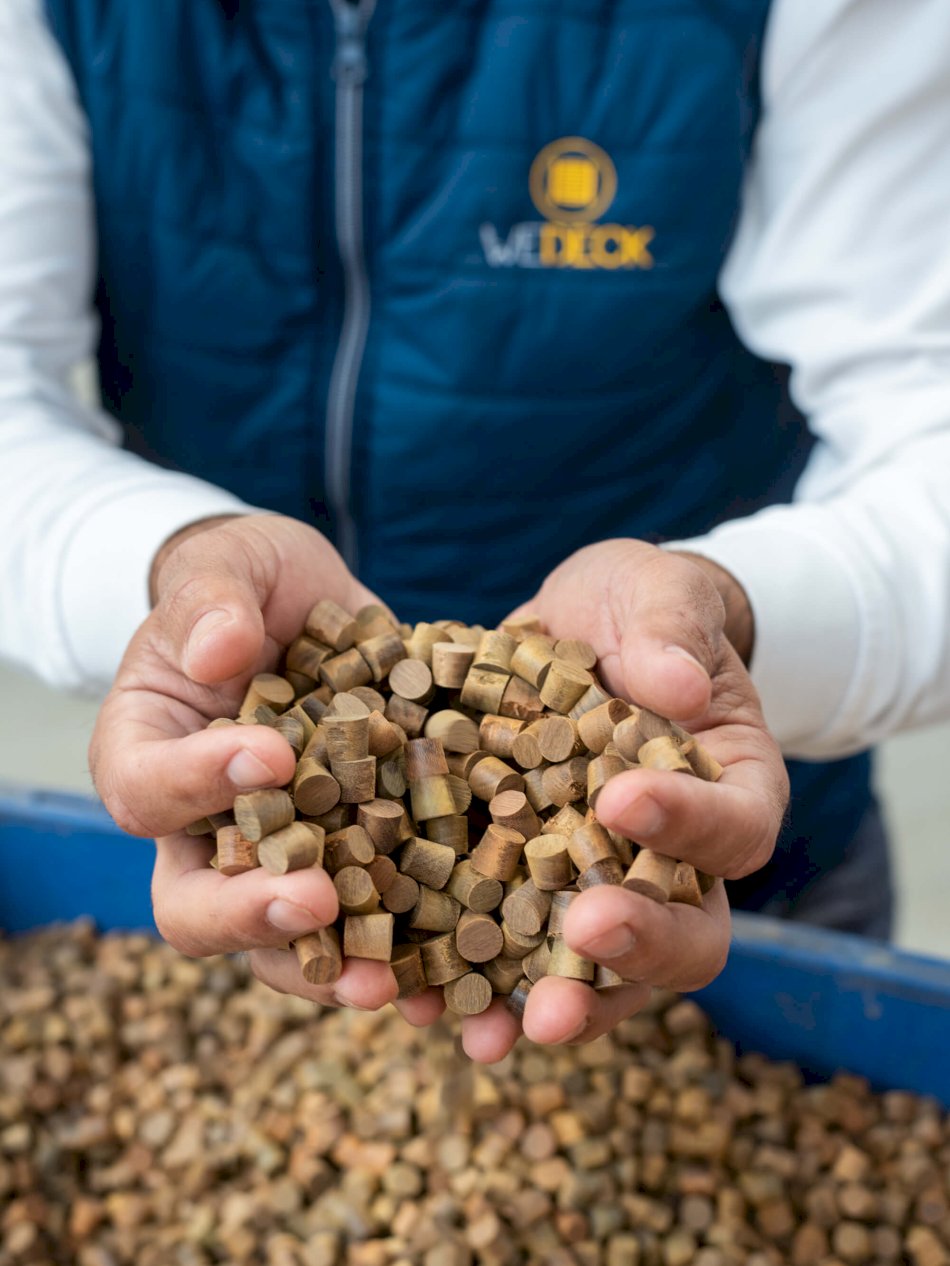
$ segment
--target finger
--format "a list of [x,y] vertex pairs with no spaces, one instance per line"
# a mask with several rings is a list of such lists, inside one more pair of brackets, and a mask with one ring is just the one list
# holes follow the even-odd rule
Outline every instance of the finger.
[[662,904],[619,887],[604,886],[581,893],[569,906],[564,925],[564,936],[571,948],[585,957],[611,968],[626,980],[687,992],[705,986],[722,970],[728,953],[730,933],[729,907],[722,884],[718,884],[705,896],[703,909],[680,903]]
[[389,964],[362,959],[345,959],[339,980],[330,985],[312,985],[305,980],[294,950],[256,949],[249,954],[251,969],[257,978],[278,992],[302,997],[324,1005],[341,1006],[363,1010],[378,1010],[396,999],[397,985]]
[[614,684],[621,692],[665,716],[680,720],[705,714],[712,695],[712,679],[723,650],[724,604],[712,583],[695,564],[669,554],[659,554],[643,565],[629,599],[621,641],[620,659],[623,682]]
[[183,547],[172,553],[160,571],[156,611],[172,662],[194,681],[206,684],[219,683],[249,672],[256,665],[265,638],[262,610],[268,588],[262,568],[252,566],[252,553],[242,544],[239,533],[225,526],[194,536]]
[[632,984],[599,991],[579,981],[547,976],[535,984],[528,995],[523,1022],[525,1036],[537,1043],[546,1045],[588,1042],[608,1032],[624,1019],[642,1008],[650,996],[651,987],[644,984]]
[[597,818],[604,826],[654,850],[691,863],[712,874],[731,879],[741,878],[762,867],[770,858],[782,823],[787,796],[785,768],[777,757],[773,760],[743,759],[729,765],[719,782],[713,783],[667,771],[636,768],[613,776],[603,788],[597,802]]
[[504,999],[496,997],[485,1012],[475,1016],[464,1017],[461,1025],[463,1050],[475,1062],[488,1064],[498,1062],[510,1052],[521,1032],[521,1027],[516,1017],[507,1010]]
[[309,868],[277,876],[260,867],[239,875],[223,876],[208,865],[212,850],[207,842],[179,834],[158,839],[152,886],[152,898],[156,923],[164,939],[184,954],[197,957],[264,947],[285,947],[293,937],[328,926],[336,919],[340,905],[331,879],[322,868]]
[[415,1027],[425,1027],[431,1024],[443,1014],[445,1006],[441,989],[431,988],[424,993],[413,997],[402,999],[397,999],[394,1005],[406,1021]]
[[115,821],[132,835],[165,836],[210,813],[221,812],[232,805],[237,794],[258,788],[283,786],[294,776],[295,752],[280,734],[264,726],[231,726],[203,730],[181,737],[168,738],[156,731],[155,719],[164,720],[161,705],[147,721],[139,719],[132,694],[118,695],[105,709],[98,730],[93,774],[99,794]]

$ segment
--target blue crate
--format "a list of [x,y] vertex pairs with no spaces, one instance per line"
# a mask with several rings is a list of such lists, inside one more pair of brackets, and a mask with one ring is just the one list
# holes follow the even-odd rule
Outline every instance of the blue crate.
[[[743,1049],[797,1062],[811,1077],[826,1077],[841,1068],[866,1076],[877,1089],[899,1088],[933,1096],[950,1108],[950,963],[901,952],[853,937],[737,914],[729,963],[720,977],[697,996],[721,1031]],[[100,806],[83,797],[0,787],[0,928],[11,934],[52,922],[90,915],[103,930],[154,928],[148,898],[153,849],[150,843],[130,838],[117,829]]]

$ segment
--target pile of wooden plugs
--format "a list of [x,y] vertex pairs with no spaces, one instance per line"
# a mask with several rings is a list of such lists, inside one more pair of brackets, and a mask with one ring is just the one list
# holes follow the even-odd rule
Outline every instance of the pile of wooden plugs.
[[700,902],[713,881],[687,864],[634,845],[596,821],[597,797],[609,778],[632,767],[654,767],[715,781],[722,769],[697,741],[673,723],[608,694],[594,676],[596,656],[587,643],[551,639],[532,618],[487,630],[452,621],[396,627],[383,607],[368,606],[353,616],[326,599],[311,610],[304,632],[287,649],[283,673],[255,676],[237,718],[211,724],[270,724],[288,740],[299,758],[291,786],[239,795],[232,811],[189,828],[216,838],[215,866],[229,876],[261,865],[275,873],[322,864],[333,877],[341,909],[339,925],[296,940],[303,975],[313,984],[337,980],[345,956],[390,962],[403,998],[440,985],[450,1012],[477,1015],[499,994],[519,1013],[534,982],[546,975],[568,977],[610,989],[621,978],[572,952],[561,934],[565,912],[578,892],[597,884],[619,884],[659,901]]
[[695,1003],[655,993],[646,1010],[588,1047],[549,1049],[523,1042],[498,1066],[464,1065],[465,1084],[443,1080],[452,1039],[411,1027],[390,1011],[323,1010],[298,998],[279,995],[251,978],[240,958],[193,961],[148,936],[97,936],[78,925],[0,942],[0,1261],[5,1266],[668,1266],[945,1266],[950,1260],[950,1120],[936,1103],[897,1091],[875,1096],[860,1078],[842,1074],[828,1084],[806,1086],[797,1068],[745,1054],[713,1036]]

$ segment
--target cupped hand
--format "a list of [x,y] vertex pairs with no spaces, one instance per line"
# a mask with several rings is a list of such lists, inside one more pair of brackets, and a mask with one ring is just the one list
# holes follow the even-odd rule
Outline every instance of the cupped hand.
[[[536,596],[514,615],[536,614],[552,636],[587,640],[598,654],[600,678],[608,690],[682,724],[701,741],[724,768],[716,784],[664,770],[633,769],[614,777],[599,795],[596,815],[603,825],[646,847],[691,863],[712,875],[734,880],[761,868],[771,856],[788,800],[788,780],[781,755],[765,724],[756,691],[733,642],[751,650],[751,617],[743,591],[729,575],[705,560],[668,552],[635,540],[612,540],[578,551],[551,573]],[[573,950],[616,971],[626,983],[601,992],[576,981],[548,977],[531,988],[521,1025],[497,999],[485,1014],[464,1020],[464,1045],[471,1058],[487,1062],[503,1058],[522,1030],[529,1039],[544,1044],[588,1041],[606,1032],[643,1006],[653,985],[684,991],[700,988],[716,976],[725,964],[731,934],[728,902],[721,882],[705,896],[702,909],[684,904],[661,905],[624,888],[605,886],[583,891],[568,908],[563,935]]]
[[376,1008],[395,998],[396,984],[387,964],[350,960],[334,986],[314,987],[305,982],[288,941],[334,922],[339,908],[331,878],[319,868],[275,876],[261,869],[225,878],[208,865],[214,848],[182,831],[188,823],[231,807],[236,795],[253,789],[286,785],[293,775],[296,757],[281,735],[264,726],[246,725],[206,729],[211,718],[236,715],[252,675],[276,668],[282,650],[299,634],[310,608],[325,597],[352,611],[376,599],[349,572],[339,555],[318,532],[290,518],[262,514],[192,525],[164,547],[153,570],[154,609],[133,637],[97,720],[90,746],[90,765],[99,795],[118,824],[132,834],[156,837],[157,853],[152,892],[156,923],[165,939],[187,955],[205,955],[248,950],[252,971],[272,987],[323,1002]]

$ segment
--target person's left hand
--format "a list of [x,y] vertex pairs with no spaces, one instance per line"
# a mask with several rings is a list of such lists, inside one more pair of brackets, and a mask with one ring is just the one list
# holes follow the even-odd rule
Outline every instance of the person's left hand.
[[[589,641],[599,657],[598,676],[608,690],[681,723],[701,740],[725,770],[716,784],[664,771],[636,768],[613,778],[598,797],[597,816],[603,825],[653,849],[691,863],[713,875],[731,879],[748,875],[769,861],[789,797],[787,776],[779,748],[766,729],[755,688],[728,635],[740,642],[752,628],[744,593],[728,574],[702,560],[662,551],[637,540],[613,540],[589,547],[571,556],[548,577],[537,595],[514,614],[536,614],[550,635]],[[544,1044],[587,1042],[605,1033],[644,1005],[654,985],[687,992],[705,986],[725,966],[730,936],[729,906],[722,883],[715,884],[700,909],[684,904],[661,905],[621,887],[601,886],[582,892],[570,906],[563,931],[572,949],[618,973],[629,983],[601,992],[577,981],[547,976],[531,988],[521,1025],[498,998],[484,1014],[463,1020],[463,1040],[468,1056],[483,1063],[501,1059],[522,1031],[531,1040]]]

